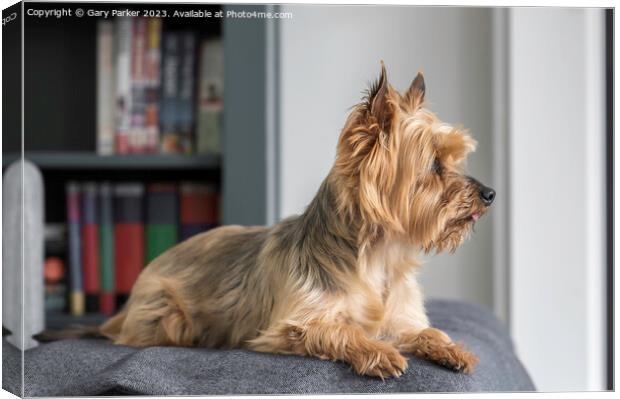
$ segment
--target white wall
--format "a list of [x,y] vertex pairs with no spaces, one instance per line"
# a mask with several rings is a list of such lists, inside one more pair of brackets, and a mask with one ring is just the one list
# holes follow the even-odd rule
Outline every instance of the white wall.
[[[491,9],[459,8],[339,6],[289,6],[282,9],[293,12],[293,20],[280,20],[279,48],[280,56],[280,184],[279,217],[302,212],[332,165],[337,139],[350,107],[359,101],[368,83],[376,78],[380,69],[380,59],[385,61],[391,83],[401,90],[406,89],[419,69],[424,72],[427,89],[427,100],[443,120],[464,125],[479,142],[478,151],[470,157],[470,173],[490,185],[492,174],[492,26]],[[460,298],[493,307],[492,230],[492,211],[490,216],[478,223],[475,236],[453,255],[443,255],[429,260],[422,274],[423,285],[429,297]]]
[[540,390],[604,390],[604,252],[604,115],[603,10],[521,8],[510,11],[509,54],[510,184],[510,204],[511,324],[517,350]]

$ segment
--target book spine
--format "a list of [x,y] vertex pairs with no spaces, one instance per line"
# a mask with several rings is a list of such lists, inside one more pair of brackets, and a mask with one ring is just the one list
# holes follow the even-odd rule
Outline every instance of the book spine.
[[99,231],[97,211],[97,187],[95,183],[85,183],[82,189],[82,223],[81,227],[82,249],[82,258],[84,289],[87,312],[99,312],[100,279],[99,250]]
[[202,42],[200,50],[199,86],[196,127],[196,152],[203,154],[207,153],[216,154],[221,154],[221,143],[224,79],[224,70],[223,47],[220,39],[210,39]]
[[146,213],[146,261],[149,263],[162,253],[176,244],[178,237],[178,191],[176,185],[160,183],[149,185],[147,190]]
[[194,183],[182,183],[180,189],[180,239],[184,240],[192,236],[206,231],[217,226],[219,219],[219,197],[216,189],[213,185]]
[[144,186],[139,183],[121,183],[114,186],[114,219],[115,223],[114,227],[115,267],[115,283],[118,308],[127,300],[134,283],[138,277],[144,265],[144,228],[142,210],[142,205],[144,194]]
[[146,149],[146,126],[145,122],[146,100],[146,55],[147,33],[147,20],[144,18],[137,18],[133,20],[133,29],[131,53],[131,91],[132,95],[131,116],[131,126],[129,136],[129,153],[143,153]]
[[84,314],[84,299],[82,273],[81,241],[80,236],[80,188],[78,184],[74,182],[69,182],[66,187],[67,211],[67,219],[69,238],[70,298],[70,310],[73,315],[78,316]]
[[190,32],[186,32],[182,35],[181,60],[179,79],[179,124],[180,152],[184,154],[191,154],[193,150],[194,103],[194,75],[195,65],[196,39],[194,34]]
[[150,153],[154,153],[158,151],[160,131],[159,126],[159,108],[160,80],[162,21],[158,18],[152,18],[148,20],[148,39],[146,59],[147,60],[146,69],[147,86],[146,93],[146,133],[147,137],[146,148],[146,152]]
[[178,153],[180,149],[177,116],[178,99],[179,89],[178,85],[179,65],[179,35],[174,32],[168,32],[163,35],[163,48],[161,93],[161,104],[160,125],[162,134],[161,153]]
[[64,280],[65,274],[65,268],[64,263],[61,258],[53,256],[46,256],[44,264],[45,297],[45,310],[53,312],[62,312],[66,307],[66,285]]
[[116,58],[116,140],[115,145],[117,154],[128,154],[130,150],[129,134],[131,126],[131,112],[132,108],[131,99],[131,55],[132,33],[132,19],[123,17],[116,19],[116,44],[115,48]]
[[67,279],[68,275],[67,267],[68,263],[68,244],[67,223],[45,223],[44,234],[44,249],[45,253],[44,270],[45,294],[45,311],[62,312],[68,309],[67,303],[68,293],[68,283]]
[[97,221],[97,185],[94,183],[85,183],[82,188],[82,270],[84,281],[84,291],[86,302],[86,312],[99,312],[99,227]]
[[116,309],[114,293],[114,227],[112,197],[112,188],[110,183],[101,183],[99,189],[100,219],[99,217],[100,263],[101,295],[100,301],[101,312],[106,315],[112,315]]
[[112,155],[114,152],[114,140],[115,122],[114,113],[115,109],[114,76],[114,65],[113,61],[114,53],[114,26],[112,22],[108,21],[99,21],[97,27],[97,153],[101,155]]

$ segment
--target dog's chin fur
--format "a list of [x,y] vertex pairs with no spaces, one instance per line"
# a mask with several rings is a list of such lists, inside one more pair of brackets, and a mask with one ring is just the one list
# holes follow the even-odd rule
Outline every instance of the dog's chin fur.
[[142,272],[121,312],[103,325],[99,331],[117,343],[140,347],[160,345],[223,347],[243,347],[259,351],[305,355],[347,362],[359,373],[383,378],[400,375],[408,365],[401,351],[424,357],[456,370],[471,371],[477,359],[442,332],[431,328],[424,309],[422,293],[416,279],[417,255],[422,252],[454,251],[471,231],[475,220],[485,212],[476,183],[463,175],[462,170],[466,155],[475,148],[475,142],[461,130],[441,122],[423,106],[425,88],[422,76],[418,75],[407,92],[402,96],[390,86],[384,68],[381,76],[362,103],[356,106],[347,120],[339,139],[335,164],[304,213],[284,220],[272,227],[227,226],[193,237],[159,256]]

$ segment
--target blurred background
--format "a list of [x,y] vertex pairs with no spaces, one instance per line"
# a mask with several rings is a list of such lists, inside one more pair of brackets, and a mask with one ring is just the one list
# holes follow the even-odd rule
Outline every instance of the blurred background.
[[[491,309],[510,329],[517,352],[540,390],[604,390],[613,388],[612,334],[611,195],[612,83],[613,11],[600,9],[361,6],[223,6],[158,5],[139,8],[152,10],[148,18],[104,18],[100,16],[41,18],[34,12],[25,16],[24,101],[24,155],[42,170],[45,185],[46,301],[48,327],[61,327],[74,320],[98,322],[122,304],[141,266],[178,241],[221,224],[272,224],[287,216],[303,212],[333,163],[337,138],[349,111],[377,75],[384,60],[392,86],[404,91],[418,71],[424,71],[428,106],[444,121],[465,126],[480,145],[469,159],[469,173],[498,192],[492,212],[477,224],[475,235],[452,255],[428,256],[420,278],[428,297],[469,301]],[[5,117],[3,140],[3,170],[20,155],[19,120]],[[58,4],[28,3],[28,10],[58,9]],[[84,294],[84,310],[70,300],[71,291]],[[97,11],[110,10],[112,5],[89,3],[82,8]],[[171,17],[173,10],[204,13],[186,18]],[[234,17],[231,11],[265,13],[252,18]],[[278,13],[277,18],[265,18],[266,13]]]
[[384,59],[392,85],[405,91],[418,70],[424,72],[428,105],[444,121],[463,125],[480,144],[468,160],[471,175],[495,188],[498,194],[491,213],[476,226],[476,232],[454,255],[429,256],[420,277],[428,297],[467,300],[490,308],[509,325],[518,352],[540,390],[602,390],[612,385],[611,363],[612,285],[610,206],[612,111],[611,11],[596,9],[529,8],[381,7],[335,7],[294,6],[282,8],[295,14],[293,19],[278,22],[276,38],[277,79],[278,163],[277,218],[303,210],[333,162],[338,133],[350,106],[359,101],[364,84],[379,74],[379,61]]

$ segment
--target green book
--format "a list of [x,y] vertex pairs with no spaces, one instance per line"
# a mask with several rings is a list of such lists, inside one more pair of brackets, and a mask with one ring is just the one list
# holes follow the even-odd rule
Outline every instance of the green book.
[[99,244],[101,293],[100,308],[101,312],[107,315],[112,315],[115,311],[115,285],[114,242],[114,228],[112,202],[112,190],[111,183],[101,183],[99,188],[100,204]]
[[178,229],[176,225],[162,224],[148,224],[146,227],[146,261],[149,263],[165,251],[173,246],[177,243]]
[[178,193],[177,186],[173,184],[161,183],[155,183],[149,185],[147,189],[146,222],[146,263],[149,263],[168,249],[175,245],[178,241]]

